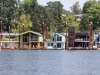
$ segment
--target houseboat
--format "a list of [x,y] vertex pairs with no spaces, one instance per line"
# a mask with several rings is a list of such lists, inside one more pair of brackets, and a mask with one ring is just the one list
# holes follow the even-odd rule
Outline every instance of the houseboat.
[[96,49],[100,50],[100,31],[96,31],[98,30],[94,31],[94,39],[93,44],[93,48]]
[[59,33],[55,32],[54,31],[52,39],[49,39],[45,41],[46,45],[46,48],[49,49],[65,49],[65,35],[63,33]]

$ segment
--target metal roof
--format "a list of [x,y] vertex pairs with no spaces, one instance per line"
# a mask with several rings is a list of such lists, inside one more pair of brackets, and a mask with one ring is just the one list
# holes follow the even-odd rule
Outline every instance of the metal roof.
[[31,31],[27,31],[22,33],[19,35],[23,35],[27,33],[31,33],[36,34],[41,36],[43,35],[37,32]]
[[[14,35],[19,36],[19,33],[10,33],[10,36],[16,36]],[[9,36],[9,33],[2,33],[3,36]],[[1,32],[0,34],[1,36]]]

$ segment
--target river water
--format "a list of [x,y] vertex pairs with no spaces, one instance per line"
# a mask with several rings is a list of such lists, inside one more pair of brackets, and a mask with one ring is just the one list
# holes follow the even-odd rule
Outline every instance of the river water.
[[96,50],[71,50],[73,51],[67,50],[2,50],[0,53],[0,75],[100,75],[100,51]]

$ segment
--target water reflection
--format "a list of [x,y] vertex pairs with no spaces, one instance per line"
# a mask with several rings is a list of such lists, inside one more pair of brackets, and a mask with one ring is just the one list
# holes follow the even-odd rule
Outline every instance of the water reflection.
[[74,51],[60,50],[37,50],[39,51],[35,50],[17,50],[13,51],[9,50],[5,50],[0,52],[0,75],[100,75],[100,71],[99,73],[100,67],[100,51],[81,51],[83,50],[79,51],[76,51],[72,50]]

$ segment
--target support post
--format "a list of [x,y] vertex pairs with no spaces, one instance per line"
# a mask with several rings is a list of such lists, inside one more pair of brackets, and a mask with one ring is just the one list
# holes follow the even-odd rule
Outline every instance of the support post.
[[66,22],[66,50],[68,50],[68,24]]
[[42,43],[44,49],[44,21],[42,25],[42,29],[43,41],[43,45]]
[[48,27],[46,27],[46,41],[48,38]]
[[89,24],[89,49],[92,50],[92,24],[93,23]]
[[23,31],[21,32],[24,32],[24,23],[23,26]]
[[0,42],[1,42],[0,45],[2,45],[2,41],[1,43],[2,39],[1,41],[2,38],[2,21],[0,21],[0,31],[1,35],[0,36]]
[[19,49],[20,47],[20,22],[19,24]]
[[10,47],[10,25],[9,27],[9,49]]

